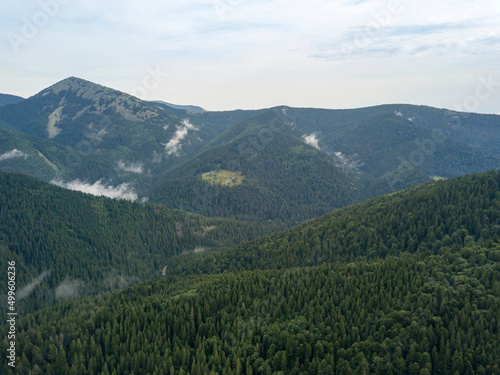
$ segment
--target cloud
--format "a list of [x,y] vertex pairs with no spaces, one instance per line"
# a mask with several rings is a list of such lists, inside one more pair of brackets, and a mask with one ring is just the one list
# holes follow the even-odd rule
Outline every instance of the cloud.
[[[402,118],[404,117],[401,111],[394,111],[394,114],[399,117],[403,117]],[[408,117],[406,119],[411,122],[414,122],[414,118]]]
[[126,287],[139,281],[138,277],[113,274],[109,274],[104,280],[104,286],[109,290],[117,290],[122,289]]
[[84,285],[83,281],[77,280],[65,279],[55,290],[55,295],[56,299],[66,299],[79,296],[80,292]]
[[334,152],[334,155],[342,162],[342,166],[345,168],[354,169],[358,168],[364,165],[360,160],[357,160],[357,153],[352,156],[347,156],[345,155],[341,152]]
[[45,271],[37,277],[28,284],[22,288],[21,288],[17,294],[17,297],[19,301],[20,301],[28,297],[39,284],[49,275],[50,275],[50,271]]
[[312,43],[309,57],[316,59],[351,62],[350,60],[361,61],[365,58],[388,59],[393,61],[397,58],[406,57],[428,57],[482,55],[487,56],[498,51],[500,28],[495,22],[494,14],[499,12],[488,12],[487,7],[478,10],[468,6],[467,12],[463,12],[463,8],[456,6],[447,0],[440,6],[439,12],[421,5],[424,3],[394,2],[399,5],[392,9],[388,4],[382,5],[374,3],[360,12],[353,12],[351,21],[342,21],[342,29],[337,32],[330,32],[327,37],[323,37]]
[[127,172],[135,173],[138,174],[142,174],[143,172],[143,163],[131,163],[127,164],[121,160],[118,163],[118,168]]
[[152,162],[155,163],[160,163],[162,160],[162,154],[156,153],[156,151],[154,151],[153,158]]
[[[6,36],[0,66],[3,91],[27,97],[67,76],[76,75],[132,94],[138,86],[147,92],[147,98],[193,104],[215,110],[268,108],[283,104],[302,107],[350,108],[391,102],[425,104],[453,109],[454,101],[465,99],[476,86],[470,87],[467,78],[497,72],[500,47],[500,9],[496,0],[389,1],[339,0],[290,1],[286,0],[201,0],[157,2],[130,2],[81,0],[60,6],[61,11],[24,44],[19,45],[20,53],[16,55]],[[11,2],[4,3],[0,17],[0,30],[4,36],[13,33],[22,36],[23,20],[33,21],[33,16],[44,10],[35,2]],[[157,79],[147,73],[150,65],[159,64],[169,78]],[[499,113],[499,102],[493,98],[480,108],[481,112]],[[85,57],[89,49],[95,51],[93,60]],[[398,11],[391,13],[390,4],[399,4]]]
[[187,119],[183,121],[182,126],[178,126],[176,131],[172,139],[165,145],[165,149],[168,155],[174,154],[178,154],[178,153],[182,147],[181,141],[187,136],[189,130],[197,130]]
[[320,150],[319,144],[318,143],[319,141],[317,137],[316,133],[313,133],[309,135],[303,135],[302,137],[305,141],[305,143],[314,147],[319,150]]
[[1,155],[0,156],[0,161],[8,160],[9,159],[23,157],[26,159],[28,156],[29,155],[17,149],[13,149],[13,150],[7,152]]
[[105,196],[110,198],[119,199],[123,199],[133,201],[137,200],[138,197],[134,190],[130,187],[130,183],[124,183],[115,187],[111,186],[107,186],[102,183],[102,180],[98,180],[93,184],[83,182],[78,179],[68,182],[64,182],[61,180],[57,180],[55,179],[50,182],[56,185],[62,187],[72,190],[83,192],[98,196]]

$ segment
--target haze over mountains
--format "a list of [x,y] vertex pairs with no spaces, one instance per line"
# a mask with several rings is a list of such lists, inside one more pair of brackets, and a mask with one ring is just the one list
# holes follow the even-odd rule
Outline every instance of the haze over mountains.
[[[500,356],[500,171],[500,147],[500,116],[457,112],[422,106],[395,104],[348,110],[278,107],[258,110],[210,112],[196,106],[180,106],[158,101],[150,102],[71,76],[27,99],[0,95],[0,262],[16,262],[17,351],[15,358],[18,373],[77,374],[321,374],[377,373],[444,374],[500,374],[498,363]],[[15,373],[2,355],[0,372]],[[8,326],[0,322],[0,337],[6,337]],[[8,352],[10,343],[0,339],[0,350]],[[8,293],[6,283],[0,285],[0,295]],[[4,315],[8,306],[0,303],[0,310]]]
[[[27,99],[1,97],[15,102],[0,107],[0,169],[24,173],[69,188],[112,197],[163,203],[172,208],[180,208],[206,215],[271,220],[294,223],[373,196],[439,178],[446,178],[500,168],[500,116],[463,113],[428,107],[398,104],[348,110],[333,110],[281,107],[251,111],[208,112],[197,106],[177,106],[162,102],[146,102],[127,94],[71,76]],[[241,186],[229,186],[226,182],[211,184],[202,179],[202,174],[219,170],[227,170],[244,176]]]
[[16,103],[21,101],[25,99],[23,98],[18,96],[6,94],[0,94],[0,106]]

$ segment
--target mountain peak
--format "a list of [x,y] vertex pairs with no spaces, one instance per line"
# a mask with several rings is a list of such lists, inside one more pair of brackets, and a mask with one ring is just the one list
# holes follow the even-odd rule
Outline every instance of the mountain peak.
[[38,93],[35,97],[57,96],[56,108],[64,107],[67,103],[66,99],[68,95],[87,100],[87,106],[81,111],[90,110],[97,113],[102,113],[112,107],[126,119],[134,121],[142,121],[158,116],[158,110],[148,103],[126,93],[97,84],[77,77],[72,76],[60,81]]
[[58,82],[39,93],[39,95],[47,95],[48,93],[57,94],[63,91],[71,92],[75,94],[80,97],[87,99],[98,99],[103,96],[113,94],[128,95],[107,87],[76,77],[72,76]]

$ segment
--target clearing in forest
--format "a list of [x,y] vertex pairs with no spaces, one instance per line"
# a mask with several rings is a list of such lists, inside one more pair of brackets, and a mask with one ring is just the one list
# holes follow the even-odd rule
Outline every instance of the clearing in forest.
[[233,172],[219,169],[202,174],[203,181],[207,182],[213,185],[216,184],[232,187],[236,186],[241,185],[245,177],[241,172]]

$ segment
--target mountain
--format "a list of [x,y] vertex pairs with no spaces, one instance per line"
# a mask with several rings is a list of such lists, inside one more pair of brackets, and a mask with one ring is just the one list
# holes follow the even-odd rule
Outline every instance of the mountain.
[[0,108],[0,118],[5,127],[60,144],[71,148],[82,155],[95,157],[107,164],[112,173],[105,175],[95,172],[79,177],[93,182],[100,179],[114,181],[115,185],[126,182],[136,182],[139,193],[143,191],[155,174],[178,164],[184,155],[201,143],[200,132],[185,119],[129,95],[80,79],[72,77],[62,81],[19,103]]
[[[220,115],[214,113],[193,125],[186,111],[162,108],[124,93],[74,77],[70,77],[19,103],[0,107],[0,129],[16,133],[18,139],[21,133],[27,134],[27,144],[35,137],[64,147],[67,154],[63,161],[47,157],[47,161],[58,168],[44,173],[35,173],[37,164],[29,157],[23,165],[18,164],[4,169],[30,174],[48,181],[62,181],[66,186],[75,184],[76,180],[91,185],[99,182],[112,188],[125,183],[129,184],[139,198],[147,199],[147,191],[156,181],[157,176],[187,160],[195,154],[203,144],[223,132],[235,116],[229,113],[224,121],[220,121]],[[12,137],[3,136],[4,153],[14,150],[17,146],[8,140]],[[38,152],[34,148],[18,149],[22,152],[34,156]],[[83,168],[81,164],[98,164],[100,168]]]
[[198,106],[188,105],[177,105],[170,103],[169,103],[162,101],[152,101],[153,104],[161,106],[166,106],[171,109],[175,109],[180,110],[187,112],[192,112],[197,113],[197,112],[201,113],[206,112],[206,110]]
[[[170,210],[157,205],[145,205],[95,196],[67,190],[24,175],[0,172],[0,259],[3,265],[8,261],[16,261],[18,293],[17,306],[21,311],[32,311],[70,296],[91,294],[114,289],[148,278],[159,272],[173,255],[206,250],[211,248],[232,245],[253,239],[274,230],[269,223],[251,224],[235,220],[211,219],[176,210]],[[0,286],[0,294],[6,294],[5,286]],[[67,288],[75,293],[66,293]]]
[[6,94],[0,94],[0,106],[17,103],[23,100],[25,99],[23,98],[18,96]]
[[271,220],[287,226],[319,216],[331,210],[382,194],[442,178],[450,178],[500,168],[500,116],[465,113],[422,106],[399,104],[344,110],[280,107],[248,111],[240,110],[223,112],[192,111],[197,107],[170,106],[164,103],[146,102],[121,92],[74,77],[70,77],[21,102],[0,107],[0,169],[25,173],[59,185],[89,191],[97,184],[113,191],[125,184],[136,200],[155,202],[205,215],[252,220]]
[[[177,270],[168,269],[166,274],[119,292],[70,301],[33,314],[23,315],[16,321],[18,372],[30,369],[46,373],[84,374],[133,373],[139,374],[170,373],[210,374],[305,373],[407,373],[411,374],[476,373],[494,374],[499,372],[500,275],[500,172],[490,172],[446,181],[440,181],[376,198],[332,213],[288,230],[235,248],[177,257]],[[3,373],[10,374],[5,356],[0,359]],[[8,352],[8,343],[3,339],[0,349]],[[5,325],[0,328],[3,337],[7,334]]]
[[[500,124],[500,116],[470,115],[461,124],[445,131],[456,114],[425,107],[396,105],[374,107],[356,110],[323,110],[280,107],[260,111],[228,128],[218,136],[203,145],[196,157],[165,173],[149,193],[151,200],[210,216],[217,216],[280,220],[292,224],[318,216],[332,210],[381,194],[431,181],[436,178],[448,178],[500,168],[500,155],[493,146],[480,147],[462,134],[472,132],[467,128],[474,128],[496,139],[499,132],[492,124]],[[237,187],[208,184],[203,175],[218,169],[226,170],[246,176],[243,184]],[[406,118],[401,111],[405,111],[415,117]],[[427,112],[431,121],[424,121]]]
[[115,173],[115,166],[111,165],[94,154],[85,155],[69,147],[58,144],[54,142],[13,130],[6,129],[0,126],[0,169],[5,171],[16,172],[21,172],[35,177],[45,181],[54,181],[55,179],[68,180],[74,180],[79,179],[86,180],[95,176],[108,176]]
[[443,181],[438,181],[377,197],[358,204],[334,211],[319,218],[247,244],[217,253],[201,254],[191,259],[173,257],[167,269],[176,275],[185,275],[217,272],[221,270],[235,271],[261,269],[276,269],[315,266],[326,262],[368,260],[390,256],[399,256],[406,252],[412,253],[419,252],[427,256],[437,253],[445,248],[461,247],[465,244],[500,244],[500,172],[490,172]]
[[150,191],[150,196],[153,201],[161,202],[170,207],[180,208],[210,216],[236,217],[240,219],[261,221],[276,220],[290,225],[319,216],[333,209],[345,206],[363,198],[365,193],[361,173],[343,168],[341,163],[294,136],[292,129],[270,110],[250,118],[231,127],[204,147],[205,151],[199,154],[193,159],[170,171],[160,181],[164,181]]
[[[405,171],[421,173],[427,181],[436,176],[449,178],[499,168],[500,150],[498,146],[500,139],[500,116],[464,113],[422,106],[396,104],[348,110],[301,109],[285,107],[280,107],[304,134],[315,134],[320,148],[331,155],[357,167],[375,178],[381,178],[389,186],[391,180],[398,177],[402,185],[392,187],[399,188],[425,182],[421,180],[412,182],[411,175],[405,176]],[[410,184],[404,184],[409,177]]]

